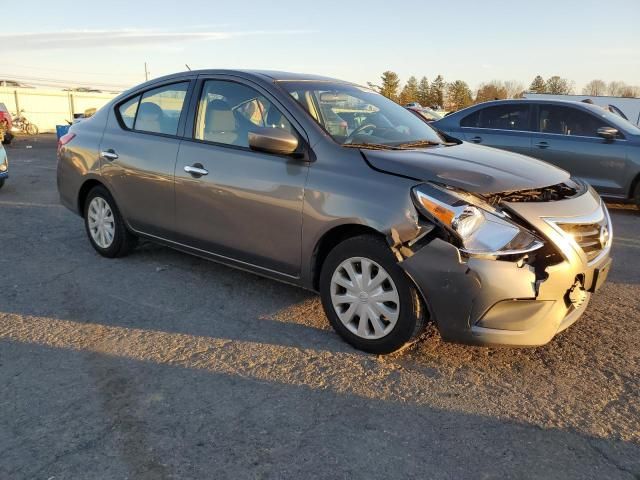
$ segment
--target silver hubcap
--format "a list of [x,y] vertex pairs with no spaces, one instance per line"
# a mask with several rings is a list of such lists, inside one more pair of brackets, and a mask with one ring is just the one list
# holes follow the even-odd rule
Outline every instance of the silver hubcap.
[[88,210],[87,217],[90,234],[94,242],[100,247],[106,249],[112,244],[115,233],[115,222],[112,210],[107,202],[102,197],[96,197],[91,200]]
[[399,315],[400,304],[398,291],[392,279],[386,270],[377,263],[369,259],[361,257],[354,257],[343,261],[335,270],[331,280],[331,300],[336,313],[342,323],[354,334],[364,339],[373,340],[381,338],[390,333],[396,325]]

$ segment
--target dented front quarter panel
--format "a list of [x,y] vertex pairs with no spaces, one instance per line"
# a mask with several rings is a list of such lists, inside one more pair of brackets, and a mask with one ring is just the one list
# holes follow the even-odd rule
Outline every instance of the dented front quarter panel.
[[398,248],[421,234],[422,228],[419,217],[410,195],[411,188],[419,183],[415,180],[379,172],[368,167],[359,150],[347,148],[328,142],[320,142],[313,147],[316,155],[323,160],[312,164],[304,193],[302,258],[309,261],[303,262],[302,283],[312,288],[313,284],[315,259],[314,252],[323,236],[329,233],[335,228],[347,225],[359,225],[371,228],[385,235],[391,248]]

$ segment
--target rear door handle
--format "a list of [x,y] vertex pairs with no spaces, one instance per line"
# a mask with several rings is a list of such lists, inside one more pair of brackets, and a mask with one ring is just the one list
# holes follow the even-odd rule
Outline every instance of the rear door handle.
[[186,166],[184,167],[184,171],[192,175],[193,177],[198,178],[206,175],[209,173],[208,170],[204,169],[202,165],[199,163],[197,163],[191,166]]
[[544,141],[542,141],[538,143],[537,142],[536,146],[541,149],[545,149],[549,147],[549,146],[548,142]]
[[118,154],[112,149],[108,149],[100,152],[100,156],[106,160],[111,161],[113,161],[119,158]]
[[478,136],[476,136],[470,139],[474,143],[481,143],[482,141],[482,137]]

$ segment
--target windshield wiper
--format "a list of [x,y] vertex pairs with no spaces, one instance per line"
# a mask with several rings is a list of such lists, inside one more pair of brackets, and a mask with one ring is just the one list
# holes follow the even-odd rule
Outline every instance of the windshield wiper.
[[342,144],[343,147],[356,148],[361,148],[377,150],[399,150],[400,148],[393,146],[384,144],[370,143],[350,143],[348,144]]
[[446,145],[442,142],[440,142],[428,140],[421,140],[419,141],[403,143],[396,145],[396,147],[401,148],[413,148],[427,146],[435,146]]

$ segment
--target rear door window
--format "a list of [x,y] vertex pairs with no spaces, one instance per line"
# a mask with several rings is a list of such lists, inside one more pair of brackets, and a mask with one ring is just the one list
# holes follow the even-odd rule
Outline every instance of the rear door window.
[[119,105],[117,109],[117,114],[123,127],[133,130],[170,135],[176,135],[180,118],[184,105],[189,83],[188,81],[164,86],[150,90],[141,95],[136,96]]
[[182,82],[165,86],[145,92],[142,96],[137,111],[134,124],[134,130],[171,135],[176,135],[181,113],[183,109],[185,99],[188,87],[188,82]]
[[503,130],[511,130],[526,131],[530,130],[530,107],[526,104],[507,104],[505,105],[498,105],[485,108],[473,113],[462,120],[461,126],[490,129]]

